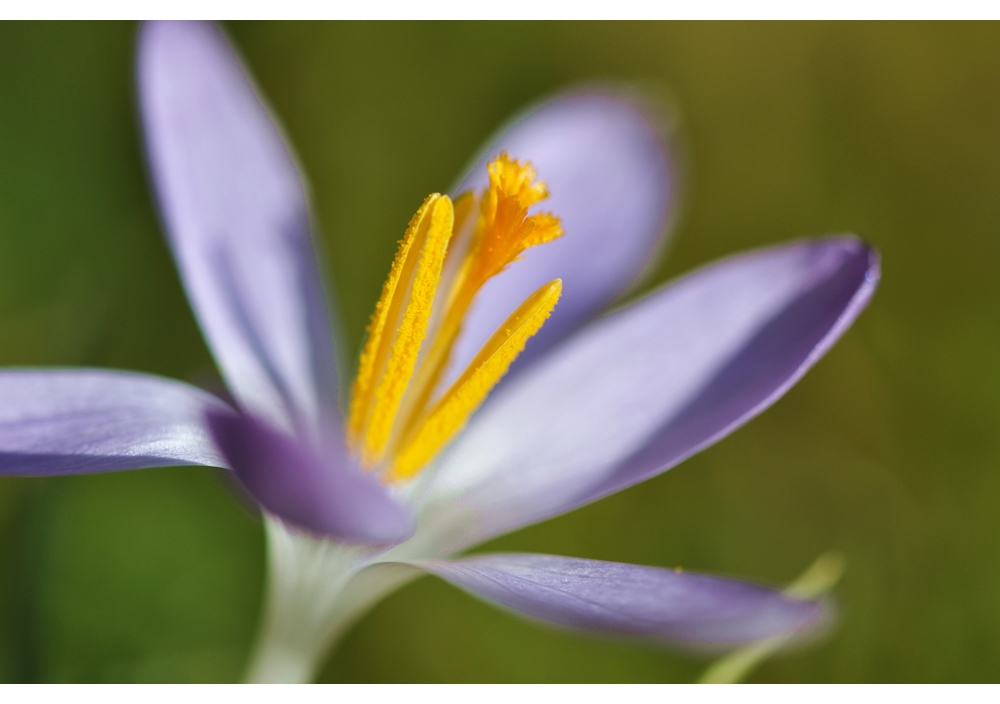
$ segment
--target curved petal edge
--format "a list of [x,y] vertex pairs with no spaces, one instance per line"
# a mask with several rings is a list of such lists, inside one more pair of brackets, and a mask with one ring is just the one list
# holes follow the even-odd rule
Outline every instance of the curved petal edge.
[[303,182],[275,118],[266,109],[249,76],[220,31],[208,22],[148,22],[141,27],[137,51],[138,94],[149,168],[162,219],[191,305],[231,392],[243,408],[289,429],[304,424],[321,429],[336,409],[337,392],[332,330],[310,232],[310,217]]
[[178,465],[228,466],[213,444],[203,417],[208,410],[221,414],[232,412],[226,404],[207,392],[181,382],[145,374],[97,369],[9,369],[0,371],[0,475],[42,476],[101,472]]
[[582,505],[650,478],[720,440],[761,413],[783,396],[839,339],[870,302],[881,276],[881,265],[879,253],[856,238],[825,240],[829,247],[827,269],[808,287],[756,333],[739,353],[731,359],[671,423],[650,439],[643,448],[621,463],[606,480],[584,494],[576,505]]
[[207,419],[213,438],[239,480],[264,509],[284,522],[313,535],[345,543],[380,545],[399,543],[409,537],[414,531],[413,520],[405,510],[372,475],[366,474],[350,461],[339,442],[339,436],[330,438],[326,447],[316,447],[310,439],[289,435],[254,417],[243,414],[209,412]]
[[563,627],[613,634],[656,638],[691,643],[719,644],[747,642],[804,629],[820,617],[822,610],[819,602],[789,598],[779,591],[746,582],[662,568],[585,559],[535,554],[489,554],[452,561],[436,560],[412,562],[414,566],[434,574],[475,595],[526,616]]

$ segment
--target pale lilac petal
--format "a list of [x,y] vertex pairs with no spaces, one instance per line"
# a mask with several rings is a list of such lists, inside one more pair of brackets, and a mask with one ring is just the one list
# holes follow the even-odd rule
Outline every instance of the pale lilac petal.
[[205,411],[229,412],[228,406],[212,395],[187,384],[150,375],[118,371],[78,369],[13,369],[0,372],[0,475],[52,475],[101,472],[162,466],[187,465],[227,466],[215,448],[204,421]]
[[331,437],[321,450],[247,415],[211,413],[208,418],[213,437],[239,480],[264,508],[285,522],[309,533],[341,542],[379,545],[400,542],[413,534],[413,520],[374,477],[363,472],[349,461],[339,434]]
[[822,609],[817,602],[790,598],[775,590],[740,581],[647,566],[537,554],[492,554],[451,561],[436,560],[413,563],[478,596],[527,616],[564,627],[615,634],[702,643],[739,643],[794,632],[818,620]]
[[879,277],[877,254],[855,238],[846,237],[806,242],[746,254],[711,265],[587,327],[523,373],[491,398],[443,459],[425,498],[427,538],[451,549],[564,512],[663,471],[734,430],[779,398],[841,335],[869,301]]
[[534,211],[551,211],[563,220],[565,235],[559,240],[527,251],[523,259],[486,285],[479,296],[456,349],[451,375],[459,373],[489,336],[524,299],[544,283],[560,277],[565,284],[559,304],[540,332],[529,342],[518,365],[541,353],[579,324],[605,307],[638,277],[662,242],[676,187],[657,119],[624,96],[590,91],[561,97],[536,108],[511,124],[477,162],[456,193],[472,188],[478,191],[487,184],[486,162],[502,150],[514,158],[531,161],[549,187],[552,196],[535,207]]
[[242,67],[218,30],[209,23],[157,22],[144,25],[139,36],[138,59],[139,96],[150,169],[164,222],[189,298],[230,390],[243,407],[287,426],[299,423],[318,425],[326,412],[335,407],[336,387],[331,330],[310,236],[310,220],[302,182],[275,121],[262,104]]

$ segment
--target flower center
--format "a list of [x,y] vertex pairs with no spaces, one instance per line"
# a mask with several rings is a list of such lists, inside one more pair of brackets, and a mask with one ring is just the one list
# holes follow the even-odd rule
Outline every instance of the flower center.
[[548,213],[528,215],[528,209],[549,195],[530,163],[521,163],[502,153],[488,165],[489,185],[479,196],[469,191],[454,199],[438,194],[429,195],[409,223],[371,320],[352,390],[349,416],[346,428],[348,443],[366,468],[383,470],[388,481],[404,480],[415,475],[459,432],[550,314],[561,295],[562,282],[558,278],[537,289],[497,329],[465,369],[447,389],[438,389],[466,317],[481,286],[519,258],[525,249],[554,240],[563,234],[559,219]]

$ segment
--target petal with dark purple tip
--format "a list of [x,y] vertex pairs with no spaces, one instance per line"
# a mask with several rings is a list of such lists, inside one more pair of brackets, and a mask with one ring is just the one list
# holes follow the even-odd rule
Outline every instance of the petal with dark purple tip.
[[514,158],[533,162],[552,196],[535,207],[534,211],[550,211],[562,219],[565,234],[561,239],[526,251],[524,258],[487,284],[477,298],[456,348],[452,374],[458,373],[513,310],[538,287],[558,277],[565,283],[559,304],[540,332],[529,342],[518,364],[536,356],[613,301],[642,272],[663,240],[676,189],[666,146],[655,117],[635,102],[609,92],[587,92],[563,96],[542,105],[516,120],[491,145],[456,192],[483,188],[487,183],[486,161],[505,150]]
[[372,475],[365,474],[350,462],[338,436],[330,438],[327,447],[315,448],[311,442],[289,435],[247,415],[210,413],[207,420],[217,445],[242,484],[265,509],[285,522],[314,535],[348,543],[381,545],[400,542],[413,533],[413,522],[404,510]]
[[193,22],[150,22],[140,32],[137,62],[140,104],[149,165],[162,216],[191,304],[231,391],[244,408],[289,427],[299,422],[320,426],[337,401],[331,329],[310,235],[310,218],[302,182],[273,116],[267,112],[242,66],[218,30],[212,24]]
[[467,430],[444,456],[426,498],[427,530],[441,534],[435,539],[450,551],[492,535],[556,515],[662,472],[734,430],[774,402],[822,356],[868,303],[879,277],[878,255],[858,240],[848,237],[806,242],[754,252],[708,266],[588,326],[500,390],[471,421]]
[[569,628],[698,643],[740,643],[796,631],[816,621],[822,612],[818,602],[790,598],[775,590],[740,581],[647,566],[536,554],[492,554],[453,561],[421,561],[414,564],[478,596],[530,617]]
[[209,393],[180,382],[144,374],[104,370],[13,369],[0,372],[0,475],[23,475],[38,476],[100,472],[177,465],[226,466],[213,443],[203,418],[209,409],[221,414],[229,412],[228,406]]

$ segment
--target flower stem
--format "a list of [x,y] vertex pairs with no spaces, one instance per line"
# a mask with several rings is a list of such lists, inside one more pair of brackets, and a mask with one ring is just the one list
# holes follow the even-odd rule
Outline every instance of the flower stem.
[[265,517],[268,557],[268,584],[261,630],[249,661],[245,681],[249,683],[305,683],[313,680],[317,670],[336,642],[358,618],[386,594],[413,578],[419,572],[394,563],[371,564],[366,549],[318,539],[291,531],[275,518]]
[[350,577],[359,552],[357,548],[317,539],[291,531],[275,518],[265,516],[268,559],[268,581],[262,627],[249,662],[246,678],[247,682],[301,683],[311,681],[322,658],[332,644],[336,629],[338,596]]

